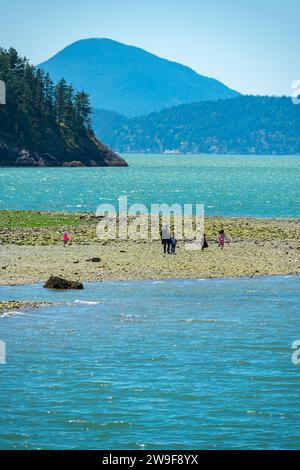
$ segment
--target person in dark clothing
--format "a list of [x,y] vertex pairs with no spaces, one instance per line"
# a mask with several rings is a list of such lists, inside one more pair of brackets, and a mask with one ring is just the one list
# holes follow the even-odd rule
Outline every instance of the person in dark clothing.
[[164,252],[165,255],[167,253],[170,254],[170,248],[171,244],[170,239],[168,240],[162,240],[162,241]]
[[203,252],[206,248],[208,248],[209,247],[206,239],[206,235],[204,233],[201,239],[201,248]]
[[173,233],[170,242],[171,240],[171,252],[172,254],[176,254],[177,239],[176,238],[175,234]]

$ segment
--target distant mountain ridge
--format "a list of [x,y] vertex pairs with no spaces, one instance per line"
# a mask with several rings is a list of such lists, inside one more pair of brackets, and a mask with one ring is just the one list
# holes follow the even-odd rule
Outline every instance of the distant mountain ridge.
[[185,103],[233,98],[240,94],[232,90],[217,80],[200,75],[190,68],[177,63],[156,56],[142,49],[124,44],[108,39],[97,39],[93,38],[78,41],[70,45],[48,60],[39,65],[56,83],[63,77],[77,89],[86,91],[90,96],[92,106],[120,113],[130,117],[145,115],[155,111]]
[[238,98],[213,102],[204,102],[182,105],[143,117],[130,119],[104,110],[94,110],[94,128],[97,136],[116,151],[124,153],[161,153],[169,151],[185,153],[232,154],[260,154],[291,155],[300,154],[300,106],[295,106],[290,98],[284,97],[243,96]]

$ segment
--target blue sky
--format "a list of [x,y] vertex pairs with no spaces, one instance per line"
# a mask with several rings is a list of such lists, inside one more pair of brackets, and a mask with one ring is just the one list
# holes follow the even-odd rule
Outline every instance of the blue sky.
[[300,78],[300,60],[299,55],[300,33],[300,0],[294,0],[104,0],[25,0],[0,0],[1,27],[0,32],[0,46],[7,48],[12,46],[36,64],[48,58],[67,45],[81,38],[96,37],[105,37],[141,47],[160,56],[188,65],[198,72],[218,79],[235,89],[244,93],[259,94],[291,94],[291,82]]

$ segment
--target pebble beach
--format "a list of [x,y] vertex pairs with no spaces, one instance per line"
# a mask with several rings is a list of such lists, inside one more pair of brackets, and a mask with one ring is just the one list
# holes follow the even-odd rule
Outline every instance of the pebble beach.
[[[300,273],[300,220],[228,218],[213,217],[205,219],[205,229],[210,248],[204,251],[187,251],[184,241],[179,241],[176,255],[164,255],[160,240],[123,241],[119,240],[103,241],[97,239],[96,230],[96,222],[91,215],[56,213],[3,211],[1,215],[0,240],[0,285],[28,284],[46,281],[52,275],[59,276],[77,281],[135,280],[144,279],[190,279],[236,277],[244,277]],[[224,228],[227,236],[227,242],[223,251],[219,249],[216,241],[219,228]],[[66,248],[63,247],[62,236],[66,228],[72,241]]]

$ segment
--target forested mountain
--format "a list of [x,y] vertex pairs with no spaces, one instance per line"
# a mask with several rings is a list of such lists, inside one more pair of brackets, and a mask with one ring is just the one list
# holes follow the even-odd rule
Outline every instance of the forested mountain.
[[161,153],[167,151],[176,151],[184,153],[254,154],[300,154],[300,107],[293,104],[290,98],[283,97],[279,98],[273,97],[245,96],[233,99],[214,102],[206,102],[183,105],[151,114],[145,117],[130,119],[100,110],[95,110],[94,122],[96,134],[115,150],[121,152],[146,152]]
[[85,39],[72,44],[39,66],[46,72],[50,74],[55,83],[64,77],[78,90],[84,89],[90,94],[92,107],[115,111],[130,117],[145,115],[155,111],[185,103],[207,100],[218,100],[238,96],[238,93],[230,89],[218,81],[198,74],[188,67],[158,57],[139,48],[127,45],[108,39]]
[[8,50],[0,49],[0,80],[4,81],[6,85],[7,97],[5,105],[0,105],[0,165],[53,166],[63,165],[68,166],[94,166],[127,165],[123,160],[98,141],[92,128],[90,116],[91,112],[88,95],[82,91],[76,91],[62,78],[55,86],[48,74],[36,69],[28,63],[27,59],[20,57],[15,49]]
[[[122,139],[124,133],[124,137],[126,138],[127,128],[126,123],[130,124],[131,120],[128,118],[118,113],[101,109],[93,108],[92,111],[92,120],[94,129],[97,136],[101,136],[102,142],[113,142],[116,144],[117,140]],[[120,135],[116,134],[120,133]]]

